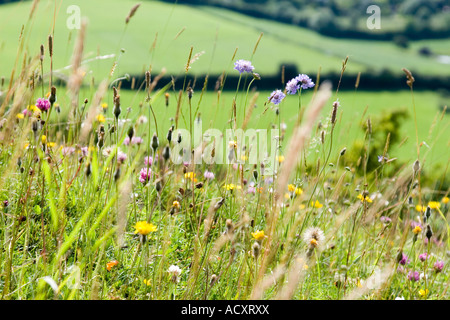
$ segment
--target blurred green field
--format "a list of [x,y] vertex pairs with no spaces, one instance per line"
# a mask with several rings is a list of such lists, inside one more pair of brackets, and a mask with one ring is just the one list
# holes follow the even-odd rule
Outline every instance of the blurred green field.
[[[437,62],[435,58],[420,56],[416,50],[425,46],[442,55],[450,55],[450,39],[412,41],[409,49],[402,49],[389,42],[334,39],[322,36],[309,30],[279,23],[248,17],[229,11],[206,7],[193,7],[163,3],[156,1],[144,1],[124,33],[125,17],[136,1],[128,0],[118,1],[98,0],[94,1],[80,0],[76,2],[42,0],[39,4],[34,18],[26,32],[30,32],[30,40],[24,45],[29,55],[38,55],[40,43],[47,44],[47,35],[52,32],[54,10],[56,5],[55,36],[55,70],[69,65],[76,32],[66,27],[66,21],[69,17],[67,10],[70,5],[79,5],[82,17],[88,18],[88,33],[86,41],[84,59],[91,59],[98,55],[108,55],[118,53],[121,48],[125,48],[115,74],[141,74],[151,66],[155,72],[165,68],[170,75],[183,73],[191,45],[194,54],[204,52],[194,64],[190,72],[197,74],[204,73],[218,74],[229,68],[234,51],[238,48],[236,58],[250,59],[256,42],[262,31],[264,35],[252,60],[257,72],[267,74],[276,73],[282,63],[296,63],[302,72],[315,74],[321,67],[323,72],[340,70],[342,58],[350,56],[347,72],[366,72],[387,68],[399,74],[404,66],[414,72],[432,75],[448,75],[448,65]],[[28,1],[0,6],[0,58],[7,63],[0,64],[0,75],[8,78],[14,66],[21,27],[26,24],[32,2]],[[112,58],[92,62],[87,66],[96,79],[105,77],[112,68]],[[155,49],[151,50],[154,41]]]

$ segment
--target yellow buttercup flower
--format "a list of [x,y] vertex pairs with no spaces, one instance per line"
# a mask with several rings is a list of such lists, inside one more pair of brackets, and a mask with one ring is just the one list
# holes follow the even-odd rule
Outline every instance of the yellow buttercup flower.
[[363,197],[363,196],[364,195],[360,194],[356,197],[361,200],[361,202],[367,201],[365,202],[371,203],[373,202],[371,198],[367,196]]
[[440,207],[440,203],[436,201],[430,201],[428,204],[428,206],[432,209],[439,209]]
[[311,202],[311,207],[318,208],[318,209],[323,207],[323,203],[322,205],[317,199],[315,202]]
[[441,203],[447,204],[450,200],[450,198],[448,197],[443,197],[441,201],[443,202]]
[[256,232],[251,233],[252,237],[257,241],[261,241],[265,236],[264,232],[262,229],[261,231],[257,230]]
[[145,221],[138,221],[134,227],[135,229],[135,234],[140,233],[138,234],[144,235],[148,235],[149,233],[157,231],[157,227],[152,224]]

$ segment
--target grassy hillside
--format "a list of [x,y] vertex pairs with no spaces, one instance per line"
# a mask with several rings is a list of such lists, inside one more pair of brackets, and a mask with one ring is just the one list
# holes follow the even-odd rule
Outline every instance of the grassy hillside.
[[[124,32],[126,14],[136,1],[129,0],[117,1],[98,0],[94,1],[81,0],[76,2],[81,11],[81,15],[89,20],[87,40],[84,59],[92,59],[98,54],[102,55],[117,54],[122,47],[124,50],[115,74],[132,73],[141,73],[151,65],[154,71],[166,68],[169,74],[178,74],[183,73],[191,45],[194,54],[204,52],[191,68],[192,73],[219,73],[228,68],[235,49],[238,48],[236,58],[251,59],[253,49],[260,33],[265,33],[252,60],[258,72],[267,74],[277,72],[281,63],[297,63],[302,72],[316,73],[321,66],[323,71],[339,71],[342,59],[349,55],[348,72],[362,72],[387,68],[397,72],[403,67],[426,74],[443,75],[448,74],[447,68],[432,57],[422,57],[416,52],[419,47],[427,46],[442,55],[450,55],[450,40],[436,40],[412,42],[410,49],[400,49],[390,42],[381,42],[350,40],[343,41],[325,37],[308,30],[271,21],[249,18],[233,12],[204,7],[192,7],[181,5],[173,5],[156,1],[145,1]],[[27,22],[32,1],[1,5],[0,12],[0,59],[10,62],[0,64],[0,75],[8,78],[13,66],[11,62],[15,60],[16,49],[21,28]],[[72,4],[65,1],[56,1],[55,40],[55,69],[60,69],[68,65],[77,31],[66,28],[67,8]],[[38,53],[40,44],[46,44],[46,37],[52,30],[55,1],[41,1],[31,25],[25,28],[25,32],[30,32],[30,40],[25,45],[30,56]],[[96,78],[102,77],[111,70],[112,58],[99,61],[91,62],[89,67]]]

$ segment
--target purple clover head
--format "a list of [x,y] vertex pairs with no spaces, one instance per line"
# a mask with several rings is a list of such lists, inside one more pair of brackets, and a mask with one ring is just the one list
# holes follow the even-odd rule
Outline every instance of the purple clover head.
[[438,273],[442,271],[444,266],[444,262],[442,261],[438,261],[433,265],[435,266],[433,266],[436,273]]
[[210,180],[214,179],[215,176],[214,173],[207,170],[204,173],[205,180],[206,179]]
[[408,274],[408,280],[415,282],[420,280],[420,273],[417,271],[410,271]]
[[150,156],[148,156],[144,158],[144,164],[147,168],[147,166],[152,166],[153,160],[154,159]]
[[40,109],[42,111],[48,111],[50,108],[50,103],[48,99],[40,98],[38,98],[36,102],[36,107]]
[[399,260],[399,264],[404,265],[408,264],[410,261],[407,256],[406,254],[402,253],[402,257],[400,261]]
[[143,139],[140,137],[132,137],[131,142],[131,144],[135,145],[133,144],[135,144],[139,145],[143,143]]
[[315,83],[305,74],[300,74],[295,78],[303,90],[304,89],[313,88],[315,85]]
[[124,153],[120,151],[118,151],[117,155],[117,159],[118,163],[122,164],[126,161],[127,157],[128,156]]
[[124,139],[123,144],[127,146],[130,144],[130,139],[128,136]]
[[300,84],[299,86],[297,78],[292,78],[286,85],[286,92],[291,95],[296,94],[297,90],[301,89],[300,88]]
[[427,253],[423,253],[419,255],[419,260],[422,262],[424,262],[426,259],[427,261],[428,255]]
[[243,72],[252,73],[254,69],[250,61],[244,60],[240,59],[242,60],[237,60],[235,63],[235,65],[234,69],[238,71],[241,75]]
[[276,105],[280,104],[281,102],[286,96],[281,90],[276,90],[272,92],[272,93],[269,97],[269,102],[273,102]]
[[152,175],[152,172],[150,168],[142,168],[139,175],[139,180],[142,184],[146,184],[150,179]]

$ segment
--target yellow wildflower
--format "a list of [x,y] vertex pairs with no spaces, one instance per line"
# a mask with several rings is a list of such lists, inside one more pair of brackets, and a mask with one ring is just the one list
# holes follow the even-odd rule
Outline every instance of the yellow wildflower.
[[175,200],[176,201],[173,201],[172,207],[173,207],[177,209],[181,208],[180,207],[180,203],[179,202]]
[[311,202],[311,206],[317,208],[318,208],[318,209],[323,207],[323,203],[322,205],[317,199],[315,202]]
[[111,270],[114,266],[118,265],[119,262],[117,260],[113,260],[113,261],[108,262],[106,266],[107,266],[107,270],[110,271],[111,271]]
[[225,187],[227,191],[234,191],[232,190],[236,189],[240,190],[241,188],[241,186],[232,184],[226,184],[225,186],[224,184],[224,189]]
[[285,158],[285,157],[281,155],[281,156],[278,157],[278,162],[280,163],[284,162]]
[[417,235],[418,234],[422,231],[421,227],[420,226],[416,226],[413,230],[413,233]]
[[428,289],[424,290],[425,289],[420,289],[419,292],[420,297],[426,297],[428,295],[429,291]]
[[145,221],[140,221],[139,223],[138,221],[134,227],[135,229],[135,234],[140,233],[138,234],[144,235],[148,235],[149,233],[157,231],[157,227],[152,224]]
[[194,182],[195,182],[199,181],[195,178],[196,176],[197,175],[193,172],[186,172],[185,175],[185,179],[188,179]]
[[54,142],[48,142],[47,145],[47,147],[52,148],[57,144]]
[[229,141],[229,147],[231,148],[235,148],[236,150],[237,146],[237,142],[235,141]]
[[247,161],[248,160],[248,156],[244,155],[241,155],[241,160],[243,161]]
[[307,270],[308,269],[308,265],[306,263],[303,267],[303,270]]
[[300,211],[301,210],[305,209],[306,206],[304,204],[300,204],[299,207]]
[[303,192],[304,191],[300,188],[296,188],[295,190],[295,194],[297,195],[301,195]]
[[356,197],[361,200],[361,202],[367,201],[365,202],[371,203],[373,202],[371,198],[370,200],[370,197],[366,196],[364,198],[362,194],[360,194]]
[[439,209],[440,207],[440,203],[436,201],[430,201],[428,204],[428,206],[432,209]]
[[443,202],[441,203],[447,204],[450,200],[450,198],[448,197],[443,197],[441,201]]
[[106,120],[104,116],[102,114],[98,114],[96,117],[96,120],[101,123],[105,122]]
[[262,229],[261,231],[257,230],[256,232],[252,232],[251,234],[256,241],[261,241],[265,236],[264,232]]
[[151,284],[150,279],[144,279],[143,282],[145,285],[150,286]]
[[294,192],[296,189],[295,185],[291,184],[289,184],[288,187],[288,191],[290,192]]
[[419,212],[425,212],[426,210],[426,206],[416,205],[415,209]]
[[47,140],[47,139],[46,135],[42,135],[41,138],[42,143],[45,144]]
[[22,113],[18,113],[16,116],[17,119],[24,119],[24,114]]
[[108,106],[108,104],[106,103],[102,103],[101,105],[102,109],[106,109]]

